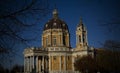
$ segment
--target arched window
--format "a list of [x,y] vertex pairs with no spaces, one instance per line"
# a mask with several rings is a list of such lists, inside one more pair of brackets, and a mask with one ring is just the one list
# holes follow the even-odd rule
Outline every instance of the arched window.
[[56,37],[53,37],[53,45],[56,46]]
[[79,34],[79,42],[81,42],[81,36]]
[[85,42],[85,38],[86,40],[84,33],[83,35],[83,43]]
[[70,60],[70,56],[68,56],[68,60]]
[[63,35],[63,45],[66,45],[65,35]]

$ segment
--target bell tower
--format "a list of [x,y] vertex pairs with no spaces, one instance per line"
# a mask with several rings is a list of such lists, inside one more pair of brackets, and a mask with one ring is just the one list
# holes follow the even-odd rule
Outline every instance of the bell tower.
[[82,18],[80,18],[80,21],[78,25],[77,24],[76,35],[76,47],[77,49],[75,50],[85,50],[84,46],[85,48],[88,44],[87,37],[87,31],[84,25],[83,24]]

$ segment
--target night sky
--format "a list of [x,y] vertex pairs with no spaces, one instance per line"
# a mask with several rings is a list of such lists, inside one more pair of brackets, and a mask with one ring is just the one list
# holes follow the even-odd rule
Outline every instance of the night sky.
[[[120,4],[119,0],[113,0],[115,1],[111,0],[59,0],[61,1],[55,0],[49,0],[51,1],[50,5],[51,3],[51,8],[55,9],[54,8],[55,3],[59,13],[59,17],[66,22],[69,28],[70,34],[71,46],[74,47],[75,47],[75,41],[76,43],[75,35],[76,27],[80,21],[80,17],[81,17],[83,18],[83,22],[86,27],[87,27],[88,35],[88,42],[90,46],[99,47],[101,47],[101,44],[99,43],[103,43],[106,39],[113,39],[114,36],[109,36],[108,38],[108,35],[106,31],[108,30],[107,28],[103,28],[102,24],[107,24],[111,22],[112,21],[120,19],[120,7],[119,2]],[[52,9],[51,12],[48,16],[48,17],[44,19],[47,20],[43,22],[43,26],[50,18],[51,20],[52,14]]]
[[[55,7],[55,4],[58,10],[60,19],[64,20],[67,24],[69,28],[70,36],[70,42],[72,47],[74,48],[76,45],[76,27],[79,23],[80,21],[80,17],[82,17],[84,25],[86,26],[88,33],[88,42],[89,46],[94,46],[92,47],[98,48],[102,46],[101,43],[104,43],[105,40],[110,39],[119,39],[119,37],[112,36],[106,32],[107,30],[107,28],[104,28],[102,25],[102,24],[111,22],[113,20],[120,20],[120,4],[119,0],[49,0],[50,6],[50,11],[47,16],[46,16],[38,23],[36,24],[39,24],[39,27],[36,28],[40,28],[39,33],[37,34],[39,37],[38,41],[30,44],[33,46],[41,46],[41,37],[43,29],[44,26],[46,22],[52,18],[52,12]],[[23,64],[23,58],[19,58],[21,59],[16,60],[16,64],[17,63]],[[23,55],[23,49],[22,47],[18,47],[22,50],[19,52],[22,57]],[[33,19],[29,20],[31,22],[32,20]],[[114,37],[116,38],[113,38]]]

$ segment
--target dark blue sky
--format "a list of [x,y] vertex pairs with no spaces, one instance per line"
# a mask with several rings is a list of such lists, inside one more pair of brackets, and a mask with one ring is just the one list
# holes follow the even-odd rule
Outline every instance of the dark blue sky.
[[[120,8],[119,4],[120,2],[117,0],[112,1],[114,0],[59,0],[61,1],[57,0],[49,0],[51,1],[50,6],[51,4],[51,8],[54,8],[55,3],[56,5],[59,13],[59,17],[65,21],[68,25],[71,37],[71,46],[74,47],[75,47],[75,33],[76,27],[80,20],[81,15],[82,16],[84,25],[87,27],[88,35],[88,41],[90,46],[99,47],[102,45],[99,43],[103,43],[106,39],[112,38],[114,37],[110,37],[106,36],[106,32],[105,34],[106,28],[103,28],[102,25],[104,23],[108,23],[112,20],[118,19],[120,15]],[[46,23],[52,16],[52,9],[51,12],[48,16],[43,23]]]
[[[102,26],[100,26],[104,23],[108,23],[112,21],[113,20],[120,19],[120,7],[119,3],[120,4],[119,0],[49,0],[50,4],[49,3],[50,7],[50,12],[46,17],[45,16],[43,20],[38,23],[39,27],[36,28],[40,28],[39,33],[37,34],[39,37],[38,39],[39,41],[31,43],[33,47],[34,46],[41,46],[41,37],[40,37],[42,34],[43,27],[48,20],[52,18],[52,12],[55,7],[55,3],[59,13],[59,17],[66,22],[69,28],[70,34],[70,42],[72,47],[75,47],[76,40],[76,36],[75,31],[76,31],[76,27],[80,21],[80,17],[84,18],[83,19],[83,22],[86,27],[87,27],[88,35],[88,43],[91,47],[92,46],[97,48],[102,46],[101,45],[100,43],[103,43],[105,40],[110,39],[115,39],[112,37],[114,37],[113,35],[108,37],[109,34],[106,33],[107,29]],[[21,60],[21,58],[16,60],[16,63],[18,63],[18,62],[23,64],[23,57]],[[22,48],[20,52],[21,56],[23,56],[23,50]],[[31,20],[29,20],[31,23],[32,18]],[[21,48],[23,47],[18,47]],[[118,36],[117,38],[119,38]]]

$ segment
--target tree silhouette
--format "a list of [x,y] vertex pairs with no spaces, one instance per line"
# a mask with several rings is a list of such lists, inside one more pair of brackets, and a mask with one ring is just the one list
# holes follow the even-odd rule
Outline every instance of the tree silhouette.
[[108,73],[112,72],[115,73],[119,73],[120,71],[120,52],[118,51],[114,51],[102,49],[96,49],[95,51],[96,53],[94,58],[93,58],[90,56],[84,56],[80,58],[79,58],[76,60],[74,65],[76,70],[77,70],[84,73],[94,73],[98,72],[103,73]]
[[38,26],[37,23],[38,22],[40,22],[42,18],[46,16],[48,14],[49,10],[49,5],[47,0],[11,0],[13,1],[7,0],[0,0],[0,64],[2,64],[10,59],[12,60],[14,56],[18,54],[18,49],[14,47],[17,46],[19,46],[19,44],[30,46],[28,44],[28,42],[33,41],[39,36],[32,34],[35,33],[39,30],[34,28]]
[[24,69],[23,71],[24,67],[19,65],[14,65],[10,72],[11,73],[15,73],[20,72],[18,73],[24,72]]
[[119,73],[120,71],[120,52],[118,51],[114,51],[102,49],[96,49],[96,57],[95,58],[99,69],[98,70],[102,72],[106,72],[104,71],[108,72],[112,72]]
[[86,72],[91,73],[95,73],[97,71],[97,67],[95,59],[88,55],[89,56],[84,56],[80,58],[77,60],[76,61],[74,65],[76,70],[77,70],[83,73],[88,73]]

